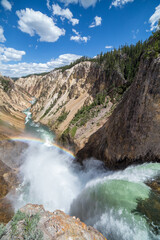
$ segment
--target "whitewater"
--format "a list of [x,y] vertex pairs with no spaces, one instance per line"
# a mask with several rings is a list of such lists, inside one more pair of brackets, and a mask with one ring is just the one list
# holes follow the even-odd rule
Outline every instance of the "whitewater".
[[78,217],[87,224],[93,226],[98,230],[109,240],[156,240],[160,239],[160,234],[159,227],[155,226],[155,221],[152,219],[148,219],[144,212],[138,212],[136,207],[141,206],[143,211],[143,201],[150,201],[152,194],[160,203],[159,195],[155,195],[150,187],[145,182],[156,179],[160,174],[160,163],[147,163],[142,165],[132,166],[120,171],[109,171],[100,161],[93,159],[85,160],[83,166],[76,162],[73,156],[52,145],[54,141],[54,134],[46,127],[38,123],[34,123],[29,109],[25,111],[26,117],[26,134],[41,139],[45,143],[39,142],[28,141],[28,148],[22,153],[23,164],[20,169],[20,176],[23,180],[16,190],[16,195],[12,200],[15,210],[16,210],[28,203],[39,204],[43,204],[46,210],[52,211],[59,209],[70,215]]

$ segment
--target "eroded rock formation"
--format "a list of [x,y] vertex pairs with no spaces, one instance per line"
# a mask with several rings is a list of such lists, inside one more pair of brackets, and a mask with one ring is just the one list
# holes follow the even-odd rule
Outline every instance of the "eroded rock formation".
[[[63,145],[66,141],[68,145],[73,143],[75,152],[76,152],[84,146],[90,136],[98,129],[102,127],[108,117],[111,113],[117,102],[115,98],[117,96],[115,92],[118,87],[122,86],[127,82],[119,69],[116,69],[108,76],[106,71],[95,62],[86,61],[75,65],[71,68],[64,71],[61,69],[52,71],[44,76],[34,75],[25,78],[21,78],[15,82],[17,86],[22,86],[33,96],[37,98],[36,103],[32,106],[31,110],[33,118],[36,122],[40,122],[48,126],[56,133],[58,140],[61,139],[63,142]],[[99,104],[87,112],[91,114],[78,120],[78,128],[72,121],[77,113],[83,106],[90,105],[94,102],[94,100],[99,93],[104,93],[105,97],[103,104]],[[65,133],[68,131],[67,136]]]
[[25,114],[21,111],[27,108],[31,105],[29,101],[33,98],[28,94],[22,87],[15,85],[14,81],[11,79],[0,75],[0,140],[5,138],[5,135],[9,135],[8,136],[17,134],[17,132],[23,131],[25,126],[24,122],[25,116]]

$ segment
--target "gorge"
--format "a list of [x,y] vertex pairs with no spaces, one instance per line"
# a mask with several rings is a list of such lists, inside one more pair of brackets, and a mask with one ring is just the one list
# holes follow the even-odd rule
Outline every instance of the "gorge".
[[[71,66],[55,70],[44,75],[33,75],[13,81],[1,76],[1,128],[0,163],[3,168],[1,175],[2,189],[7,186],[1,200],[8,199],[15,212],[28,203],[37,204],[43,204],[45,209],[52,212],[58,209],[77,218],[101,232],[107,239],[114,240],[121,239],[125,240],[150,239],[158,240],[160,236],[160,223],[159,219],[160,203],[160,187],[159,180],[160,174],[159,147],[160,133],[159,124],[160,60],[158,44],[160,40],[160,33],[156,32],[146,43],[139,43],[135,46],[123,48],[105,56],[98,56],[96,60],[81,59]],[[7,185],[13,179],[14,187]],[[135,60],[131,54],[136,55]],[[3,239],[7,239],[4,234]]]

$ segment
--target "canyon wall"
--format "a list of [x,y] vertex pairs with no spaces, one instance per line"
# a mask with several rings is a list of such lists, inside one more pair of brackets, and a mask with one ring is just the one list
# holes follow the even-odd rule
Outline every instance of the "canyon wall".
[[[39,122],[48,126],[56,133],[58,141],[61,141],[62,144],[70,145],[74,146],[74,151],[76,152],[84,146],[90,136],[105,123],[106,119],[109,117],[117,103],[121,99],[121,94],[118,93],[118,89],[126,84],[126,80],[121,72],[118,68],[111,72],[111,73],[108,77],[104,68],[99,66],[96,62],[86,61],[75,65],[71,68],[64,71],[62,69],[53,71],[43,76],[33,75],[25,78],[21,78],[16,81],[16,85],[23,87],[33,96],[38,99],[31,109],[34,121]],[[84,110],[84,114],[82,114],[76,119],[76,114],[82,109]],[[90,105],[89,109],[83,108]]]
[[5,137],[5,135],[9,135],[8,136],[17,134],[17,132],[23,131],[25,126],[24,122],[25,118],[25,114],[21,111],[31,106],[30,102],[29,102],[32,98],[22,87],[15,85],[14,81],[11,79],[0,75],[0,139],[6,138]]
[[139,69],[135,79],[130,88],[124,95],[123,99],[116,108],[109,119],[97,132],[90,137],[88,142],[82,150],[78,152],[77,157],[82,160],[86,158],[93,157],[103,160],[107,166],[115,168],[120,167],[125,167],[132,163],[140,163],[150,161],[160,161],[160,56],[153,59],[148,59],[142,58]]

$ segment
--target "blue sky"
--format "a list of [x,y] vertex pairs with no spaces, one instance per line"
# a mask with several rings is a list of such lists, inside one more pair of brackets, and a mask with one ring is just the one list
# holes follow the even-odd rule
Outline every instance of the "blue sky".
[[0,73],[7,76],[17,77],[26,75],[31,73],[35,73],[49,71],[57,67],[68,64],[81,56],[93,57],[102,52],[110,51],[113,48],[117,48],[121,45],[135,43],[139,40],[145,40],[150,36],[152,31],[156,30],[157,23],[160,18],[160,0],[68,0],[14,0],[0,0]]

